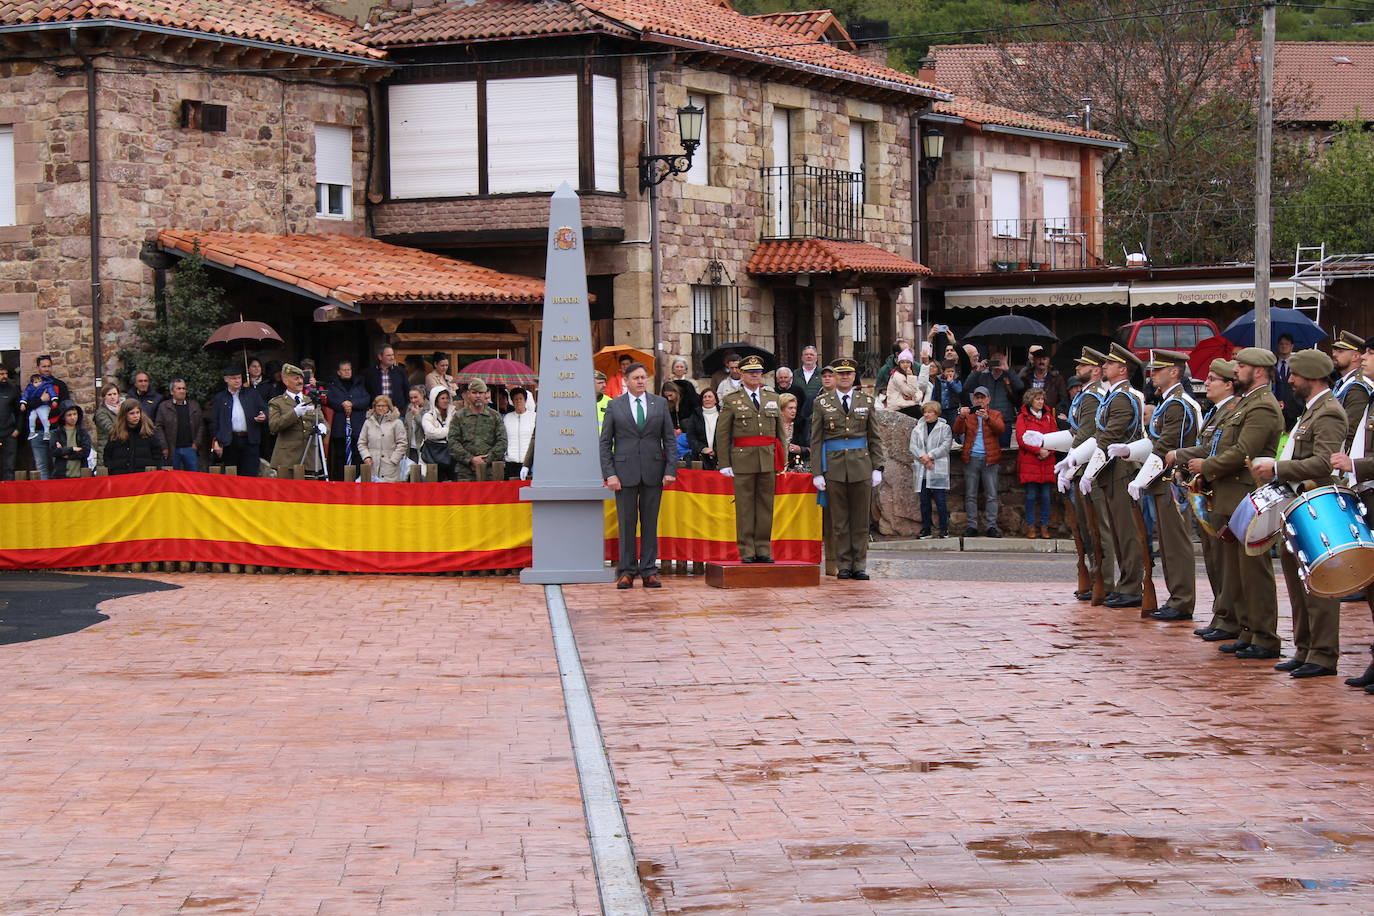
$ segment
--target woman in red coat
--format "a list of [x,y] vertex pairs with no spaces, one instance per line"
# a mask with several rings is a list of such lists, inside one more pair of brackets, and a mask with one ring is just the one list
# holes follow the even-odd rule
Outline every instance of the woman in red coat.
[[1023,405],[1018,415],[1015,428],[1018,450],[1017,464],[1018,478],[1025,488],[1025,519],[1029,538],[1050,538],[1049,519],[1053,486],[1056,476],[1054,471],[1055,457],[1048,449],[1028,446],[1023,437],[1027,431],[1034,430],[1046,434],[1057,431],[1058,425],[1054,413],[1046,408],[1046,395],[1043,389],[1028,388],[1023,395]]

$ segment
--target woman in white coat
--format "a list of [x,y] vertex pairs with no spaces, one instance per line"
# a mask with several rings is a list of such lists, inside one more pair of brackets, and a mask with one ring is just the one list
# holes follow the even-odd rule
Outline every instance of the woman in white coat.
[[405,457],[408,444],[408,435],[400,414],[386,395],[380,395],[373,401],[373,407],[364,422],[357,447],[364,465],[372,467],[372,481],[377,482],[399,482],[401,461]]
[[939,403],[931,401],[923,405],[921,418],[913,429],[909,442],[909,449],[913,457],[913,487],[920,496],[922,527],[919,537],[932,537],[932,502],[939,515],[939,538],[949,537],[948,524],[947,492],[950,486],[950,454],[952,442],[952,432],[948,424],[942,417]]
[[420,461],[425,464],[436,464],[438,468],[438,480],[442,482],[455,480],[453,465],[435,457],[438,454],[447,455],[449,426],[455,412],[452,405],[452,397],[447,388],[442,385],[437,385],[431,388],[429,398],[430,408],[421,415],[421,426],[425,440],[421,447]]
[[896,367],[889,378],[886,390],[886,409],[900,412],[919,418],[921,414],[919,406],[930,399],[931,386],[924,367],[919,374],[913,364],[913,353],[909,350],[902,350],[898,357]]

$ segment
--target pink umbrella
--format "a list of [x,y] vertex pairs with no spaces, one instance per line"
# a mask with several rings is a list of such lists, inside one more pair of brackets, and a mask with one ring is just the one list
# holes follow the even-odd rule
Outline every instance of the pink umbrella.
[[464,382],[479,379],[489,384],[511,386],[534,387],[538,381],[538,374],[526,364],[513,360],[500,358],[477,360],[466,366],[454,376],[456,382]]

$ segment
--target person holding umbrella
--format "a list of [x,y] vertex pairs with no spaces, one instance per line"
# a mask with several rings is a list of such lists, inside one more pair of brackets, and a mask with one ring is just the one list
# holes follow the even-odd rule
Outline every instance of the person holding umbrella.
[[267,421],[267,406],[256,389],[245,387],[242,366],[231,364],[223,370],[225,389],[217,393],[212,401],[210,412],[211,450],[227,466],[236,467],[239,476],[258,477],[260,468],[260,447],[264,425]]

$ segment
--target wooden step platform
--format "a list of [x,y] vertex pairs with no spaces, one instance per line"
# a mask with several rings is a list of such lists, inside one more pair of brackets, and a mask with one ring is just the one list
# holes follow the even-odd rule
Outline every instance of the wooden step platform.
[[706,563],[705,580],[708,586],[719,588],[781,588],[818,586],[820,582],[820,569],[817,564],[809,563],[744,564],[737,562],[725,563]]

